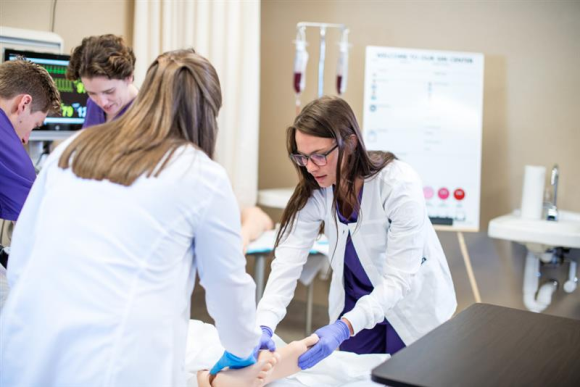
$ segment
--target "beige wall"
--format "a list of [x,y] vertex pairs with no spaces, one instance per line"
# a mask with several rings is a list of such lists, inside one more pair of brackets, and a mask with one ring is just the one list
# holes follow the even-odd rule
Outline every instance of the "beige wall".
[[[561,169],[559,204],[561,208],[580,212],[580,155],[580,127],[576,113],[580,106],[580,1],[529,2],[445,1],[286,1],[264,0],[262,4],[262,56],[259,181],[260,188],[288,187],[296,182],[294,172],[286,156],[284,141],[285,129],[294,119],[294,97],[291,80],[294,51],[295,26],[298,21],[318,21],[344,23],[351,29],[350,40],[352,44],[348,89],[344,96],[352,105],[358,117],[362,118],[364,64],[364,47],[371,45],[459,51],[480,52],[485,55],[485,95],[484,102],[481,225],[485,229],[490,218],[509,212],[519,206],[524,165],[533,164],[549,167],[557,161]],[[68,1],[60,0],[56,9],[55,32],[63,37],[67,53],[86,36],[107,33],[121,34],[132,42],[133,0]],[[0,25],[49,31],[50,27],[52,0],[0,0]],[[318,52],[317,37],[313,31],[308,29],[309,50],[311,54],[303,103],[316,97],[316,67]],[[325,91],[335,94],[334,83],[338,33],[329,29],[327,53]]]
[[[580,126],[577,112],[580,108],[580,1],[545,2],[433,1],[286,1],[263,0],[262,5],[262,56],[259,188],[273,188],[294,185],[296,178],[285,152],[285,128],[292,122],[295,112],[292,86],[295,28],[296,22],[305,21],[344,23],[350,28],[351,53],[348,89],[344,96],[353,107],[358,118],[362,119],[364,64],[364,47],[370,45],[456,51],[479,52],[485,54],[485,85],[483,131],[481,226],[485,230],[489,220],[519,207],[525,164],[543,165],[548,168],[559,162],[561,173],[558,201],[561,208],[580,212]],[[303,104],[316,97],[316,64],[318,60],[318,38],[313,30],[307,30],[310,58]],[[338,33],[330,31],[328,36],[325,87],[325,92],[335,94],[334,75],[336,66]]]
[[[70,53],[71,49],[78,45],[84,37],[109,33],[125,36],[128,42],[132,42],[134,0],[59,0],[56,6],[54,32],[58,34],[63,38],[65,46],[64,53]],[[4,26],[44,31],[50,31],[51,27],[52,10],[53,0],[0,0],[0,26]]]

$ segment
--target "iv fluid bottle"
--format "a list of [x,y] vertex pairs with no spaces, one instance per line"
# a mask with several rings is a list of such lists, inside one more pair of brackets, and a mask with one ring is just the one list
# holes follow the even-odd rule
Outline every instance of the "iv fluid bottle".
[[346,91],[348,71],[348,42],[344,41],[339,43],[339,56],[337,68],[337,75],[336,82],[337,92],[340,96]]
[[294,90],[297,94],[301,93],[301,85],[302,73],[298,72],[294,72]]
[[306,41],[302,40],[295,40],[296,48],[296,54],[294,64],[294,73],[293,84],[294,90],[298,95],[303,91],[305,87],[306,67],[308,59],[308,54],[306,50]]

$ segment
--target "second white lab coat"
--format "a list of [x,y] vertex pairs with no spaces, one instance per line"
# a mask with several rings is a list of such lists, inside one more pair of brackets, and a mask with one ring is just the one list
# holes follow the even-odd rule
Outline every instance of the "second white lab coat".
[[263,297],[258,306],[258,323],[275,329],[285,315],[287,306],[293,296],[297,281],[322,221],[325,221],[325,233],[329,241],[329,257],[333,271],[329,297],[329,312],[330,322],[336,321],[344,308],[345,296],[343,273],[345,248],[349,232],[361,263],[374,288],[372,293],[359,299],[354,309],[343,316],[351,322],[355,334],[364,329],[369,329],[387,318],[407,346],[451,317],[457,306],[454,288],[448,265],[442,248],[427,214],[420,178],[408,164],[395,160],[373,177],[365,180],[358,222],[345,225],[338,220],[332,209],[333,187],[317,190],[298,214],[292,231],[276,250],[271,272]]
[[0,386],[155,386],[186,386],[185,355],[191,296],[197,271],[206,293],[207,309],[214,319],[223,347],[238,357],[247,357],[258,343],[261,332],[255,321],[255,284],[245,270],[245,260],[241,247],[239,210],[225,170],[191,145],[178,150],[165,170],[156,178],[139,177],[129,188],[106,181],[84,180],[56,165],[66,142],[50,156],[33,187],[16,226],[8,268],[8,276],[11,292],[0,319]]

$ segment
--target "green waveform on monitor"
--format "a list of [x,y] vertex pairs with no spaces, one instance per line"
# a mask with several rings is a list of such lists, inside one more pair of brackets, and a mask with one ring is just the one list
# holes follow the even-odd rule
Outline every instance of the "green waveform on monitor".
[[64,78],[55,78],[54,81],[57,88],[60,92],[66,92],[82,94],[86,93],[83,83],[79,80],[72,81]]
[[45,65],[43,66],[49,73],[50,74],[60,74],[64,75],[66,73],[67,67],[63,66],[53,65]]
[[57,78],[55,79],[54,79],[57,89],[61,92],[73,92],[73,82],[64,78]]

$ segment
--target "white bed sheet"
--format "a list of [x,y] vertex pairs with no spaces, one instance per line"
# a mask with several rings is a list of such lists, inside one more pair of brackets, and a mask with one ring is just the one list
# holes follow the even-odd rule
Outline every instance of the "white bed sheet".
[[[268,387],[375,387],[380,386],[369,379],[371,370],[389,358],[389,354],[381,354],[359,355],[351,353],[337,351],[311,369],[300,372],[287,378],[270,383]],[[188,373],[188,387],[197,387],[196,372],[202,369],[209,369],[214,365],[223,353],[223,348],[220,343],[217,331],[214,326],[197,320],[190,320],[189,326],[186,359],[186,369]],[[274,338],[278,347],[282,347],[286,344],[275,334]]]

